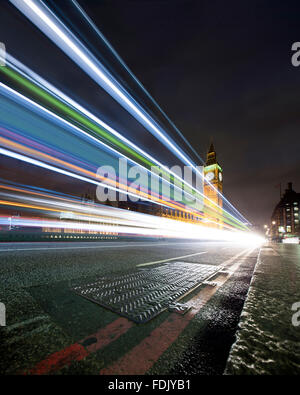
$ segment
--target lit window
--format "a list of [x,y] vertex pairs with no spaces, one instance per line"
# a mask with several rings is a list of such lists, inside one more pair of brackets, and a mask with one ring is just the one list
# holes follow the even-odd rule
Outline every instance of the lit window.
[[291,226],[287,226],[287,232],[289,232],[290,234],[291,230]]
[[298,211],[300,209],[298,207],[294,207],[294,211]]

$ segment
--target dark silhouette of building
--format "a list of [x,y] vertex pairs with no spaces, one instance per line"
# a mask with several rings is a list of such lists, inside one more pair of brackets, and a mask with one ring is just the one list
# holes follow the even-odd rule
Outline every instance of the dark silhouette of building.
[[271,220],[270,235],[273,240],[281,241],[285,237],[295,235],[300,236],[299,216],[300,198],[300,193],[295,192],[292,188],[292,183],[289,181],[288,186],[280,201],[275,208],[272,215]]

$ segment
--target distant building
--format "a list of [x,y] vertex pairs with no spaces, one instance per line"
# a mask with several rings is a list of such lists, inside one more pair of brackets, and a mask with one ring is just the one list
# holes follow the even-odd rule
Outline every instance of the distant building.
[[[135,202],[129,201],[119,201],[119,194],[117,194],[117,200],[113,204],[109,201],[103,202],[103,204],[110,205],[123,209],[167,218],[185,222],[198,224],[203,223],[207,226],[222,228],[223,224],[222,216],[223,214],[223,202],[222,198],[223,186],[223,170],[217,161],[216,152],[212,143],[207,153],[207,156],[203,171],[204,178],[203,185],[202,183],[203,189],[197,191],[203,195],[204,208],[201,207],[201,211],[195,210],[187,204],[180,202],[177,207],[167,207],[139,199]],[[88,201],[90,193],[86,193],[82,198],[83,201]]]
[[279,241],[285,237],[295,235],[300,236],[299,216],[300,198],[300,193],[295,192],[292,188],[292,183],[290,182],[285,192],[280,201],[275,208],[272,215],[271,220],[270,235],[273,240]]

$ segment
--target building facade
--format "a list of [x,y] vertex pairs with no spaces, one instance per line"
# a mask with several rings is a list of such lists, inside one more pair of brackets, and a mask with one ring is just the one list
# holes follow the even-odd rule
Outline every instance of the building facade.
[[282,197],[280,201],[276,206],[273,212],[271,219],[270,233],[271,239],[275,241],[279,241],[286,237],[300,236],[299,212],[300,202],[300,193],[295,192],[292,187],[292,183],[290,182]]

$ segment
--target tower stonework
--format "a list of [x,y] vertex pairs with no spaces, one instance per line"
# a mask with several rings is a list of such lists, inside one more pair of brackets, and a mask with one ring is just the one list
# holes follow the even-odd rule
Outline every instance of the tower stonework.
[[[208,152],[206,162],[204,169],[204,178],[205,176],[204,186],[205,206],[208,207],[206,214],[206,218],[209,220],[216,222],[217,223],[213,223],[207,222],[209,226],[221,228],[223,227],[222,214],[223,201],[222,197],[223,189],[223,171],[220,165],[218,164],[216,152],[213,144],[212,143]],[[216,205],[212,203],[216,203]]]

